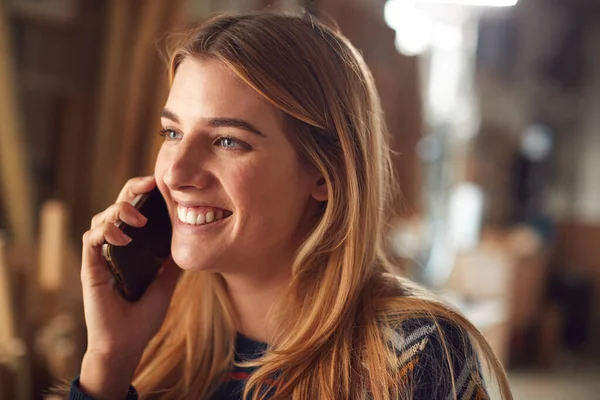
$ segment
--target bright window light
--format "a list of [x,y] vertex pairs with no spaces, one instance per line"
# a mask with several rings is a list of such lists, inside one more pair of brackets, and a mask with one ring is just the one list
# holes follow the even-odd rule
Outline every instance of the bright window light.
[[[507,7],[516,5],[519,0],[387,0],[384,7],[384,18],[387,25],[396,31],[395,43],[397,50],[408,56],[418,55],[427,51],[431,44],[437,26],[435,16],[431,11],[429,6],[444,5],[502,7]],[[451,45],[454,37],[446,39],[447,44]]]
[[426,51],[430,44],[433,27],[433,20],[422,10],[417,7],[411,2],[400,0],[386,2],[384,10],[384,16],[386,23],[396,31],[395,43],[398,50],[405,55],[410,56],[414,56],[422,53]]

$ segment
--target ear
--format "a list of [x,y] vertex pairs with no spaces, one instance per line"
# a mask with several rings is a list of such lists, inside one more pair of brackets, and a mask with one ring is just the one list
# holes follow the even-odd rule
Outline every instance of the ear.
[[318,201],[327,201],[328,199],[327,185],[325,180],[324,177],[319,174],[319,175],[313,187],[312,193],[311,194],[314,199]]

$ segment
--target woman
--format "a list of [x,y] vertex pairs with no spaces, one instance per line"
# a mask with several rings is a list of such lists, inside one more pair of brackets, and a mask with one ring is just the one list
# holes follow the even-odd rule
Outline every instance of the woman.
[[[171,88],[162,116],[164,142],[152,177],[130,179],[114,205],[93,218],[90,230],[84,234],[82,276],[88,345],[79,377],[71,383],[71,398],[123,399],[129,398],[192,399],[430,399],[489,398],[475,348],[497,377],[503,398],[512,399],[502,367],[479,332],[466,319],[409,282],[394,275],[384,251],[387,224],[395,208],[395,190],[387,134],[372,77],[360,54],[339,32],[310,18],[264,12],[233,16],[219,16],[178,37],[169,57]],[[145,221],[130,203],[136,194],[151,190],[156,184],[166,201],[173,222],[172,256],[142,299],[131,305],[112,290],[110,275],[99,253],[104,240],[123,246],[129,241],[113,224],[120,219],[133,226],[142,226]]]

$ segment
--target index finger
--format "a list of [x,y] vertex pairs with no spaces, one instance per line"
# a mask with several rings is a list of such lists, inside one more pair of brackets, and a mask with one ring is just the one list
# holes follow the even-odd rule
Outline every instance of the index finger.
[[131,204],[137,195],[151,191],[156,186],[156,182],[154,176],[147,176],[143,177],[136,177],[129,179],[123,187],[117,198],[116,203],[121,202],[127,202]]

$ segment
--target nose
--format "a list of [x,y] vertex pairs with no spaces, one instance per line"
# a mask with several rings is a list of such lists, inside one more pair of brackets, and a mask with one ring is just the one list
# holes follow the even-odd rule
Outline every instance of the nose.
[[201,143],[190,142],[186,143],[183,141],[176,146],[164,155],[166,167],[163,176],[163,180],[170,190],[175,191],[185,187],[192,187],[198,189],[204,189],[210,186],[214,180],[214,176],[207,167],[208,153],[202,150]]

